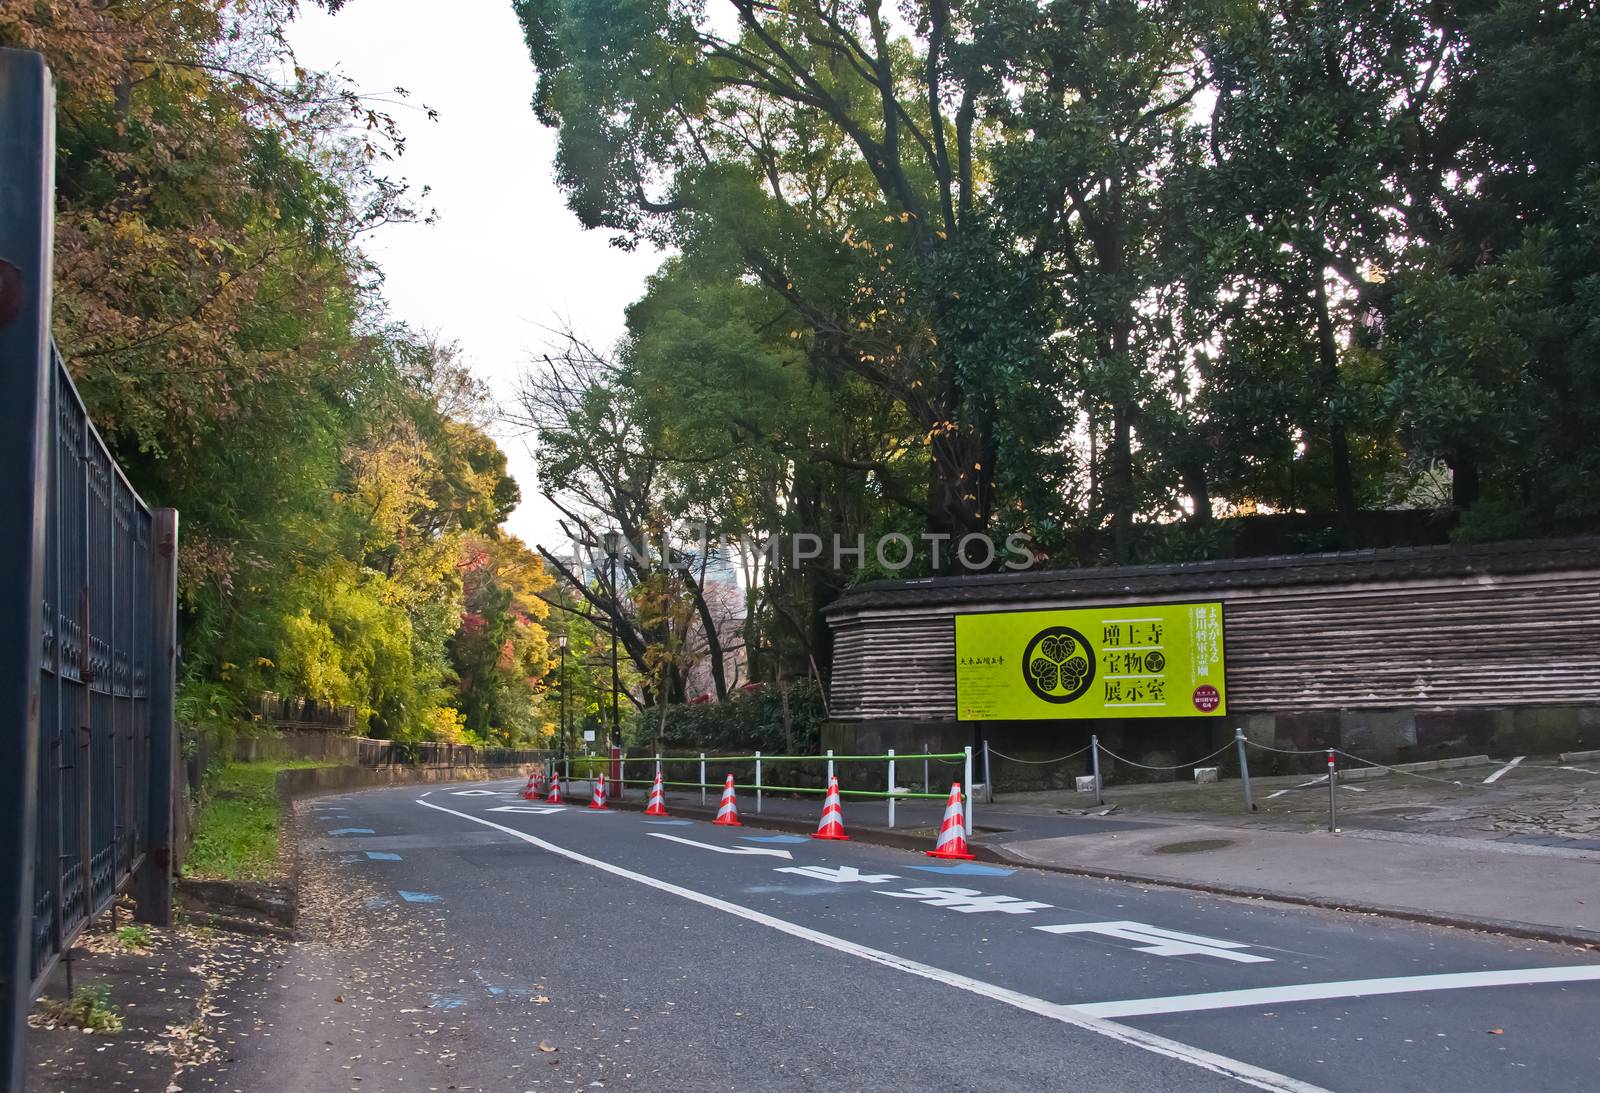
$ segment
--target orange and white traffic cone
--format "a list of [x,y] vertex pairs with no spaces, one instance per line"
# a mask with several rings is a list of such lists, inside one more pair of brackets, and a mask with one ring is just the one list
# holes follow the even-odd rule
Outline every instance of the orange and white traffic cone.
[[664,801],[664,789],[661,772],[657,769],[644,816],[668,816]]
[[842,811],[839,788],[836,776],[830,776],[828,788],[823,807],[818,829],[811,838],[829,840],[848,840],[842,821]]
[[961,784],[957,782],[952,785],[940,830],[933,850],[924,852],[928,856],[947,859],[974,860],[975,856],[969,851],[965,836],[965,826]]
[[537,798],[536,777],[533,773],[530,774],[521,795],[523,800],[533,800]]
[[596,780],[592,799],[588,806],[589,809],[598,810],[606,810],[607,803],[606,774],[602,771]]
[[719,808],[713,823],[717,825],[734,826],[743,826],[738,817],[733,776],[730,772],[727,776]]
[[560,779],[559,773],[552,773],[549,792],[546,798],[547,803],[556,804],[562,803]]

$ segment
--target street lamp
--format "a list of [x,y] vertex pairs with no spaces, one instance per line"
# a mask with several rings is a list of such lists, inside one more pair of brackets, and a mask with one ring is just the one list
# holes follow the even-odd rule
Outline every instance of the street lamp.
[[568,638],[566,634],[562,634],[557,637],[560,651],[560,721],[558,738],[560,759],[564,762],[566,755],[567,740],[566,687],[566,659],[568,643]]
[[[620,595],[616,577],[616,568],[622,537],[620,531],[610,530],[604,533],[604,543],[609,562],[609,579],[612,602],[612,629],[611,652],[612,684],[612,747],[620,751],[622,744],[619,703],[619,673],[617,644],[620,635],[621,621]],[[620,797],[622,786],[617,786]]]

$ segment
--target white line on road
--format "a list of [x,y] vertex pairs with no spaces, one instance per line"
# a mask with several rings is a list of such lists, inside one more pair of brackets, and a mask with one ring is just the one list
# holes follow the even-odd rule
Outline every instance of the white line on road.
[[1270,800],[1284,795],[1288,793],[1290,789],[1282,789],[1270,794],[1266,799]]
[[1567,771],[1590,774],[1593,775],[1600,774],[1600,771],[1590,770],[1585,768],[1581,768],[1573,766],[1562,766],[1560,769]]
[[1106,1002],[1076,1006],[1076,1011],[1104,1018],[1118,1018],[1394,994],[1470,988],[1587,981],[1600,981],[1600,965],[1456,973],[1319,983]]
[[1235,1059],[1085,1013],[1073,1007],[1038,998],[834,936],[578,853],[521,831],[467,813],[419,800],[420,805],[507,833],[556,855],[773,929],[820,946],[968,992],[1165,1057],[1172,1058],[1260,1089],[1285,1093],[1327,1093],[1320,1087]]
[[1501,767],[1484,779],[1484,784],[1492,784],[1505,774],[1519,765],[1525,758],[1525,756],[1517,756]]
[[788,851],[776,849],[738,846],[720,846],[701,842],[665,833],[651,832],[650,837],[660,838],[725,854],[774,856],[793,861],[793,855]]

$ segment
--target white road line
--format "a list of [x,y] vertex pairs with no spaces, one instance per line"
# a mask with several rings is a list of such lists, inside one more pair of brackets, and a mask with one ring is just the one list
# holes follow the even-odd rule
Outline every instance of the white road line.
[[1600,771],[1590,770],[1585,768],[1581,768],[1573,766],[1562,766],[1560,769],[1573,772],[1584,773],[1593,775],[1600,774]]
[[1600,965],[1456,973],[1307,984],[1105,1002],[1072,1007],[1079,1012],[1105,1018],[1131,1017],[1395,994],[1470,988],[1590,981],[1600,981]]
[[556,855],[767,927],[826,948],[965,991],[1162,1056],[1179,1060],[1259,1089],[1287,1093],[1328,1093],[1320,1087],[1215,1053],[1079,1011],[1074,1007],[1052,1002],[866,946],[602,861],[484,818],[420,800],[420,805],[498,830]]
[[713,844],[707,844],[686,838],[665,833],[646,833],[651,837],[667,840],[724,854],[754,856],[773,856],[792,861],[793,855],[789,851],[777,849],[742,846],[720,846]]
[[1281,789],[1269,795],[1266,799],[1270,800],[1284,795],[1288,793],[1290,789]]
[[1484,784],[1492,784],[1505,774],[1519,765],[1525,758],[1525,756],[1517,756],[1501,767],[1484,779]]

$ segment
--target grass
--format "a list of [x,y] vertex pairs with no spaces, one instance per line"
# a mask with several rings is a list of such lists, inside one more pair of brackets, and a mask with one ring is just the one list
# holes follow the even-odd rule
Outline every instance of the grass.
[[116,1033],[123,1029],[123,1020],[111,1003],[109,987],[103,984],[80,985],[69,1001],[45,1000],[45,1011],[50,1018],[62,1024],[68,1024],[98,1033]]
[[119,928],[116,933],[118,941],[126,948],[138,951],[148,950],[152,943],[152,937],[148,925],[135,923]]
[[240,881],[270,880],[278,876],[278,833],[280,813],[275,778],[280,770],[320,767],[329,764],[308,760],[279,761],[239,762],[225,764],[209,784],[207,795],[197,818],[195,839],[184,867],[185,876]]

